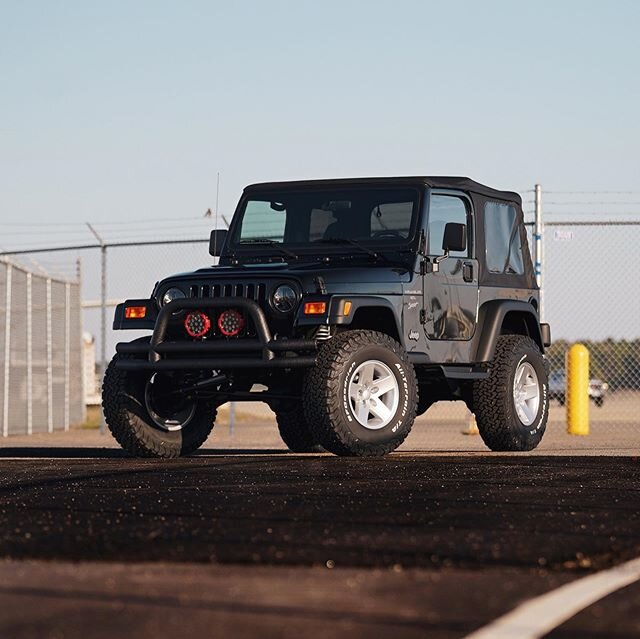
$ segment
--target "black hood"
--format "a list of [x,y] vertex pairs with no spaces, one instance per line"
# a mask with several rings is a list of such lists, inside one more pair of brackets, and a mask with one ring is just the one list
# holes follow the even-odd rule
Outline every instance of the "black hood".
[[228,266],[215,266],[204,268],[191,272],[175,274],[164,279],[157,284],[156,291],[167,288],[171,284],[215,284],[217,280],[227,282],[233,280],[252,282],[285,280],[292,279],[300,284],[303,294],[317,293],[320,279],[326,288],[327,293],[394,294],[402,294],[402,284],[410,281],[410,271],[407,267],[383,264],[374,265],[352,263],[320,265],[316,262],[294,263],[279,262],[275,263]]

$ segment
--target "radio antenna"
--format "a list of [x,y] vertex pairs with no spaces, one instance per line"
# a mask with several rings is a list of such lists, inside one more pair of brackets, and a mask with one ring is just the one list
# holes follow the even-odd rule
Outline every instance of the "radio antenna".
[[215,207],[215,228],[217,231],[218,227],[219,204],[220,175],[220,172],[217,172],[216,194]]

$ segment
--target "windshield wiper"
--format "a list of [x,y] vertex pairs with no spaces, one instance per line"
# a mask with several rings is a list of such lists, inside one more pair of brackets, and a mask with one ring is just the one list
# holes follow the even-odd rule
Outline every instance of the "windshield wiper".
[[359,242],[355,240],[349,238],[335,237],[325,237],[316,241],[323,243],[346,244],[352,245],[376,259],[381,258],[388,260],[384,255],[376,252],[370,249]]
[[274,248],[283,254],[293,259],[299,259],[297,254],[294,253],[283,247],[279,242],[272,240],[268,238],[252,238],[254,239],[240,240],[239,244],[244,245],[262,245],[269,246]]

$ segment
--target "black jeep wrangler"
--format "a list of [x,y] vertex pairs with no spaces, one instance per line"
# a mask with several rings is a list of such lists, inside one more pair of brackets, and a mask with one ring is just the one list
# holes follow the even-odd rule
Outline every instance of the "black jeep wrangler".
[[204,443],[214,426],[217,406],[231,400],[265,401],[275,413],[282,439],[293,452],[324,450],[340,455],[383,455],[397,448],[408,435],[415,418],[439,400],[463,400],[474,414],[483,440],[491,450],[524,451],[535,448],[543,436],[548,415],[548,386],[544,348],[550,343],[550,328],[538,320],[539,292],[535,280],[519,196],[458,177],[402,177],[306,181],[258,184],[246,187],[228,231],[212,231],[209,253],[220,258],[218,265],[167,278],[156,284],[150,299],[128,300],[116,308],[114,329],[151,329],[152,336],[120,344],[103,380],[103,408],[109,428],[122,447],[134,455],[170,457],[191,453]]

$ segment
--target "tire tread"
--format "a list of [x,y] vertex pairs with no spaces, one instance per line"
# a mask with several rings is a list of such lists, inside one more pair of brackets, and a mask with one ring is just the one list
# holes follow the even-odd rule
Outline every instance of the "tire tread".
[[408,422],[398,436],[383,444],[378,442],[375,446],[360,440],[347,428],[342,424],[340,396],[340,377],[350,356],[360,349],[373,345],[384,347],[396,354],[405,364],[405,369],[410,379],[410,390],[413,394],[414,408],[417,401],[417,383],[414,369],[403,347],[387,334],[371,330],[351,330],[338,334],[321,347],[316,364],[310,371],[306,378],[303,394],[305,405],[305,414],[317,442],[328,451],[341,456],[383,456],[394,450],[402,443],[409,433],[415,417],[415,410],[411,411]]
[[135,457],[176,458],[182,455],[191,453],[202,445],[210,435],[214,425],[217,411],[214,406],[208,406],[201,411],[201,416],[197,414],[182,434],[179,445],[169,437],[163,438],[158,436],[159,430],[154,428],[131,410],[131,403],[136,400],[131,395],[131,377],[128,372],[117,369],[115,365],[119,359],[129,358],[132,356],[116,354],[109,364],[103,380],[102,391],[102,405],[107,426],[114,437],[123,449]]
[[299,410],[284,411],[279,409],[276,413],[276,420],[281,438],[290,451],[297,453],[317,452],[321,452],[322,448],[316,443],[312,432],[305,418],[303,411]]
[[[505,416],[505,406],[507,401],[512,401],[512,392],[509,386],[514,360],[527,350],[533,350],[543,357],[538,346],[531,338],[521,335],[499,335],[494,356],[488,378],[476,381],[473,387],[473,399],[476,421],[481,436],[486,445],[493,451],[526,451],[534,449],[538,444],[544,432],[546,424],[546,416],[543,416],[544,424],[537,435],[527,439],[514,433],[514,429],[509,427],[508,420]],[[548,411],[548,398],[543,410]],[[543,360],[543,366],[546,373],[546,364]]]

